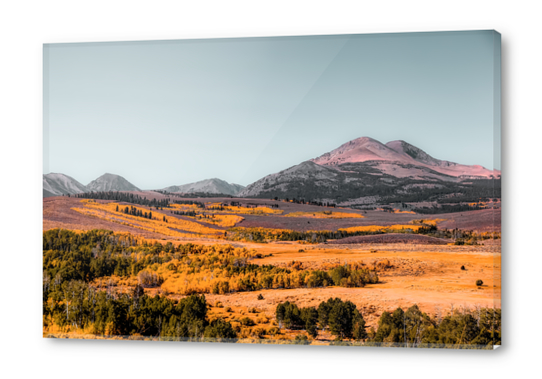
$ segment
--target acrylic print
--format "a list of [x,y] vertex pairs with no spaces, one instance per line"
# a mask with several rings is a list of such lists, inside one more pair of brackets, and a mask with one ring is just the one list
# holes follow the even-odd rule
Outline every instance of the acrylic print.
[[43,337],[161,341],[252,343],[436,348],[491,349],[501,344],[500,35],[494,31],[449,32],[52,44],[44,45],[43,305]]

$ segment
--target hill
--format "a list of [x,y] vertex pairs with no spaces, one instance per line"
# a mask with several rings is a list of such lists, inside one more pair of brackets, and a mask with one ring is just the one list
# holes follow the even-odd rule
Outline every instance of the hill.
[[129,182],[124,178],[118,175],[116,175],[107,173],[90,182],[86,187],[88,191],[93,191],[97,192],[106,191],[141,191],[136,186]]
[[244,189],[244,186],[237,184],[229,183],[223,180],[217,178],[213,178],[192,183],[181,185],[176,185],[168,187],[161,190],[174,193],[203,193],[216,194],[237,195],[240,191]]
[[58,173],[50,173],[43,176],[43,197],[59,196],[69,194],[76,194],[86,192],[87,188],[76,180],[71,177],[70,176]]

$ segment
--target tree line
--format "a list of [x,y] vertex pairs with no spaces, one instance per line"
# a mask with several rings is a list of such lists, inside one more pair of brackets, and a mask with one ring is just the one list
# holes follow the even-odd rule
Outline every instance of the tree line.
[[319,332],[327,329],[334,336],[337,341],[363,341],[365,345],[385,346],[420,347],[428,348],[457,346],[467,348],[491,348],[495,345],[501,345],[501,309],[477,307],[473,309],[453,310],[444,317],[432,317],[421,311],[417,305],[413,305],[405,311],[399,307],[393,312],[383,312],[379,319],[377,329],[372,328],[367,332],[362,314],[353,303],[336,298],[331,298],[315,307],[299,308],[296,304],[288,302],[279,303],[276,308],[275,315],[280,327],[293,330],[304,330],[311,338],[317,338]]
[[383,312],[378,323],[378,329],[370,332],[369,342],[410,347],[444,347],[448,345],[473,345],[490,347],[501,344],[501,310],[492,308],[477,308],[469,310],[456,310],[442,318],[432,318],[421,311],[417,305],[413,305],[404,312],[402,308],[398,308],[393,312]]
[[88,334],[107,336],[147,336],[178,340],[198,340],[213,339],[217,341],[235,342],[237,334],[230,323],[221,319],[210,321],[207,316],[208,306],[204,295],[193,295],[176,302],[164,296],[147,296],[141,286],[136,286],[131,293],[118,294],[113,292],[96,290],[87,283],[79,280],[71,280],[58,283],[43,283],[43,313],[45,330],[60,331],[82,331]]
[[169,212],[176,215],[184,216],[195,217],[197,216],[197,213],[194,211],[179,211],[173,210]]
[[306,331],[309,336],[316,339],[319,330],[329,329],[332,335],[336,336],[336,340],[351,339],[359,341],[363,340],[367,338],[367,333],[365,330],[365,321],[362,315],[353,303],[349,301],[343,301],[338,298],[331,298],[323,302],[316,308],[312,307],[299,308],[296,304],[288,302],[280,303],[277,305],[275,313],[279,327],[283,327],[287,329],[301,329]]
[[[96,230],[83,233],[77,233],[65,230],[55,229],[43,233],[43,313],[45,330],[81,330],[91,334],[113,336],[143,335],[179,339],[185,338],[196,339],[214,338],[221,340],[236,339],[236,333],[228,322],[220,319],[211,321],[207,318],[207,304],[204,296],[193,295],[179,301],[174,301],[164,296],[147,296],[143,288],[147,280],[155,280],[155,273],[142,270],[158,262],[168,262],[167,254],[185,254],[199,250],[197,246],[189,244],[176,248],[170,243],[165,245],[140,243],[131,235],[114,235],[112,231]],[[92,280],[115,273],[122,275],[143,273],[141,283],[128,293],[119,293],[108,286],[107,291],[101,291],[91,285]],[[132,253],[139,251],[141,259],[135,259]]]
[[91,191],[93,192],[88,192],[74,195],[74,197],[87,199],[104,200],[113,200],[119,202],[124,202],[136,204],[149,207],[169,207],[170,199],[150,199],[150,200],[145,197],[136,194],[116,191],[109,191],[97,192]]
[[367,268],[360,262],[355,262],[330,268],[326,270],[304,269],[300,267],[285,268],[272,265],[257,265],[250,261],[262,257],[257,251],[244,248],[235,248],[230,245],[210,245],[179,244],[141,243],[129,235],[115,235],[112,231],[97,230],[81,233],[58,229],[53,229],[43,233],[43,273],[44,281],[58,283],[73,280],[88,282],[101,278],[115,276],[127,278],[137,278],[140,284],[161,286],[165,290],[182,295],[201,293],[212,293],[223,294],[232,292],[284,288],[313,288],[333,286],[354,287],[362,287],[370,283],[378,283],[379,279],[376,270]]
[[420,207],[412,208],[412,212],[413,211],[420,214],[433,214],[452,213],[463,212],[484,209],[480,205],[458,204],[454,205],[448,204],[439,204],[438,206],[430,207]]
[[[132,206],[129,206],[131,207],[126,206],[122,211],[124,214],[151,219],[153,218],[152,215],[152,211],[149,210],[149,212],[143,211],[139,209],[139,211],[136,207]],[[119,212],[119,207],[117,204],[116,211]]]
[[[270,241],[304,241],[308,243],[321,243],[325,242],[329,239],[340,239],[354,236],[367,235],[385,234],[386,230],[381,229],[375,230],[366,230],[348,231],[343,229],[335,231],[325,230],[321,230],[301,231],[285,229],[276,229],[256,227],[235,227],[227,230],[225,235],[226,239],[234,241],[243,241],[264,243]],[[415,230],[394,230],[393,233],[409,233],[430,235],[438,229],[435,225],[426,225]]]
[[[316,200],[307,200],[304,198],[300,198],[292,197],[294,198],[284,197],[284,198],[277,196],[274,197],[270,200],[289,202],[297,204],[302,204],[318,206],[323,207],[330,207],[335,208],[337,204],[330,202],[324,202]],[[278,205],[275,206],[278,208]]]
[[199,208],[205,208],[205,204],[201,202],[192,200],[173,200],[172,204],[173,202],[174,204],[187,205],[195,205]]

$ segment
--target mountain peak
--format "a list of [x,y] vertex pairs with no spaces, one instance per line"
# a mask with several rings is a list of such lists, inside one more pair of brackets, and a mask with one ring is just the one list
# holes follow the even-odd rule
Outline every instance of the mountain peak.
[[[465,165],[434,158],[421,149],[405,141],[401,140],[390,141],[384,145],[378,141],[369,137],[361,137],[348,142],[333,150],[311,161],[319,165],[326,166],[337,166],[346,163],[353,163],[370,162],[374,165],[380,162],[379,166],[388,164],[417,166],[421,168],[428,168],[441,174],[453,177],[469,177],[488,178],[500,176],[500,171],[494,170],[492,171],[478,165]],[[396,170],[393,170],[388,173],[395,175],[393,172],[400,172]],[[407,171],[401,175],[408,175]],[[380,169],[386,171],[385,167]]]
[[58,173],[51,173],[43,175],[43,193],[44,197],[65,195],[66,194],[76,194],[86,192],[87,188],[76,180],[69,176],[64,174]]
[[360,137],[355,139],[348,142],[346,143],[355,144],[361,144],[372,143],[376,142],[377,143],[381,143],[378,141],[370,137],[364,136],[365,137]]
[[167,187],[162,190],[174,193],[206,193],[217,194],[236,195],[245,187],[238,184],[229,183],[221,179],[217,178],[211,178],[192,183],[181,185],[176,185]]
[[345,163],[349,163],[379,160],[399,161],[403,159],[402,155],[378,141],[369,137],[361,137],[345,143],[339,147],[317,158],[310,160],[313,162],[320,165],[326,165],[330,166],[339,165]]
[[141,190],[121,176],[114,174],[106,173],[98,178],[92,181],[86,186],[89,191],[94,191],[98,192],[105,191],[139,191]]

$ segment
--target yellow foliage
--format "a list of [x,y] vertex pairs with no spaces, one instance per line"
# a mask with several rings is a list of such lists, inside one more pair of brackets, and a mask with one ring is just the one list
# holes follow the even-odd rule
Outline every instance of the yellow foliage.
[[276,209],[272,209],[268,207],[259,206],[257,207],[230,206],[229,206],[224,206],[224,211],[230,213],[235,213],[251,215],[259,215],[278,214],[282,214],[283,210]]
[[481,208],[486,208],[488,207],[488,203],[486,202],[478,201],[480,202],[476,202],[468,203],[469,206],[473,207],[477,206]]
[[[195,204],[170,204],[171,207],[175,208],[175,210],[185,211],[192,211],[196,212],[196,216],[183,215],[183,217],[191,218],[199,221],[205,223],[216,225],[222,227],[232,227],[243,220],[245,219],[240,216],[219,214],[215,214],[211,209],[211,212],[207,211],[200,211],[200,208]],[[219,207],[221,203],[212,203],[214,204],[218,204]]]
[[197,204],[184,204],[170,203],[169,206],[176,209],[183,211],[192,210],[197,210],[198,208]]
[[[204,235],[215,236],[223,232],[219,230],[210,228],[195,222],[179,219],[175,217],[167,216],[161,213],[155,212],[152,219],[125,214],[123,211],[127,206],[115,202],[107,203],[100,203],[83,200],[84,208],[71,208],[80,213],[85,214],[140,229],[175,237],[188,237],[193,236],[182,231]],[[140,207],[133,207],[144,212],[153,212],[148,209]],[[119,211],[115,211],[118,205]]]
[[438,219],[420,219],[412,220],[411,222],[414,224],[421,224],[432,225],[436,226],[438,222],[439,223],[443,221],[447,221],[444,219],[440,219],[436,218]]
[[365,226],[359,226],[340,229],[338,230],[349,233],[364,232],[372,233],[370,232],[378,232],[385,231],[390,232],[410,229],[411,231],[417,231],[424,226],[422,225],[396,225],[386,226],[370,225]]
[[315,218],[332,219],[355,218],[364,218],[364,216],[360,214],[354,213],[340,212],[326,211],[321,212],[293,212],[285,215],[285,217],[296,217]]
[[203,218],[199,219],[196,217],[199,221],[212,224],[223,227],[232,227],[243,220],[245,219],[241,216],[231,215],[225,215],[213,214],[208,218]]

